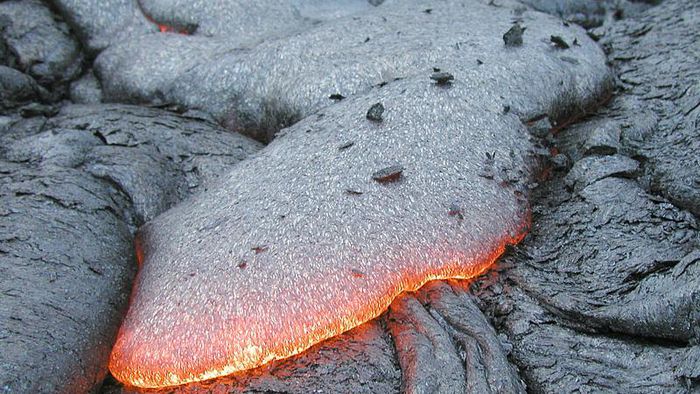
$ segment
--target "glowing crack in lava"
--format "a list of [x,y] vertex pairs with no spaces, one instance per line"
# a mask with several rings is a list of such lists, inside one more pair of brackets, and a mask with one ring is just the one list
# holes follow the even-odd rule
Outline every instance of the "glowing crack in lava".
[[157,26],[159,31],[162,33],[174,33],[186,35],[190,35],[190,31],[186,28],[180,28],[166,24],[160,23],[151,16],[146,12],[144,10],[139,1],[138,3],[142,14],[148,21]]
[[[240,163],[215,187],[176,206],[140,229],[139,237],[141,262],[128,311],[111,355],[110,370],[119,381],[142,387],[163,387],[208,379],[252,368],[299,353],[322,340],[351,329],[381,314],[400,292],[414,290],[433,278],[471,278],[487,269],[508,245],[521,240],[530,217],[522,195],[531,176],[532,146],[523,121],[541,114],[561,113],[563,108],[584,108],[602,94],[610,78],[603,53],[577,29],[580,46],[570,50],[569,56],[585,51],[580,66],[575,69],[543,41],[533,37],[533,48],[516,61],[509,61],[521,52],[496,52],[504,58],[483,63],[476,72],[456,70],[451,87],[436,86],[427,73],[399,80],[323,108],[323,116],[311,115],[298,122],[253,157]],[[562,24],[554,19],[550,25],[532,24],[527,33],[547,37]],[[386,168],[403,168],[402,176],[383,182],[372,175]],[[464,69],[477,68],[472,57],[463,58],[461,52],[445,64],[462,64]],[[385,108],[380,121],[367,120],[366,113],[379,101]],[[514,109],[503,112],[505,95]]]

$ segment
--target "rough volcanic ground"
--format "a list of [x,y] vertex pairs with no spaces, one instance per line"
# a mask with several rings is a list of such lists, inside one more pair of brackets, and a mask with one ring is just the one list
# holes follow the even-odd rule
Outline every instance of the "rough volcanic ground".
[[[106,377],[106,364],[125,306],[135,269],[132,240],[137,228],[183,199],[204,190],[262,145],[233,131],[267,142],[280,130],[345,97],[359,95],[400,78],[450,64],[436,64],[460,37],[433,37],[432,46],[413,48],[415,24],[429,25],[440,17],[439,2],[377,2],[263,1],[246,8],[225,0],[208,3],[116,0],[104,2],[23,0],[0,2],[0,366],[0,389],[4,392],[132,392]],[[586,26],[606,51],[618,84],[611,101],[574,125],[556,124],[572,110],[526,119],[545,170],[530,194],[533,210],[531,234],[488,274],[472,283],[436,282],[396,300],[383,316],[292,358],[224,378],[161,392],[600,392],[679,393],[700,391],[700,258],[697,216],[700,212],[700,68],[700,5],[695,1],[621,2],[524,0],[525,4]],[[526,26],[524,42],[536,29],[522,4],[498,1],[466,2],[466,6],[507,12]],[[573,68],[579,61],[562,47],[577,44],[559,33],[550,43]],[[332,67],[320,60],[336,56],[328,38],[335,33],[343,55]],[[494,60],[487,50],[478,62]],[[415,15],[403,11],[420,7]]]
[[[148,387],[198,380],[218,369],[251,369],[266,360],[282,358],[378,316],[402,290],[417,288],[429,278],[469,277],[481,272],[509,244],[516,243],[527,224],[528,211],[522,204],[536,153],[522,120],[549,114],[555,121],[580,113],[608,95],[611,79],[603,52],[583,29],[546,14],[520,9],[446,0],[426,13],[423,6],[405,2],[384,4],[372,12],[338,20],[289,38],[262,44],[235,58],[224,56],[193,66],[216,76],[226,73],[229,93],[241,85],[255,88],[237,93],[247,101],[261,103],[253,106],[222,93],[220,99],[241,118],[273,97],[284,112],[299,114],[303,119],[281,131],[265,149],[227,173],[216,188],[193,197],[148,223],[139,231],[143,265],[109,366],[117,379]],[[523,45],[505,45],[502,34],[512,28],[514,16],[529,26]],[[127,94],[144,77],[116,69],[110,73]],[[107,50],[99,60],[125,65],[131,51]],[[195,95],[203,96],[206,84],[186,84],[186,76],[175,82]],[[435,67],[451,72],[454,80],[443,84],[431,80]],[[401,166],[394,183],[380,175],[383,169]],[[394,75],[385,85],[372,87],[372,76]],[[552,45],[552,34],[574,45],[567,49]],[[338,89],[348,97],[334,104],[329,97]],[[143,40],[127,45],[143,54]],[[368,57],[357,69],[354,64],[360,53]],[[163,63],[150,66],[160,76]],[[207,101],[200,104],[208,111],[215,111]],[[295,55],[302,42],[308,49]],[[417,14],[422,24],[410,25]],[[337,31],[351,32],[339,40]],[[357,37],[371,37],[368,42],[358,42]],[[248,129],[262,127],[255,120]],[[536,74],[537,83],[526,83]]]

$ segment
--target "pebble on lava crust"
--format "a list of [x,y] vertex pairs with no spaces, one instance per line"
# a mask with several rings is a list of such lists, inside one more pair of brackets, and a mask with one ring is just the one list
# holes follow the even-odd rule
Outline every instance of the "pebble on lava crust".
[[367,119],[375,122],[379,122],[383,121],[383,117],[382,116],[384,112],[384,108],[383,104],[379,103],[375,103],[375,104],[371,106],[366,115]]
[[506,47],[522,46],[523,42],[523,34],[527,28],[521,26],[517,23],[511,27],[503,36],[504,43]]
[[388,183],[395,182],[401,179],[404,169],[404,167],[400,165],[392,165],[376,172],[372,175],[372,179],[380,183]]
[[435,81],[437,85],[445,85],[449,84],[454,80],[454,76],[451,74],[447,72],[434,72],[429,78]]

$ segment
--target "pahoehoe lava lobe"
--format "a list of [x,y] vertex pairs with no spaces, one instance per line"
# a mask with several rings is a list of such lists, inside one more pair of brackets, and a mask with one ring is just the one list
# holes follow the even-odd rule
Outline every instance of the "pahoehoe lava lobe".
[[[560,57],[567,60],[572,71],[566,78],[575,78],[589,69],[571,63],[582,62],[590,64],[585,55],[595,46],[579,27],[525,8],[516,1],[499,1],[499,8],[476,0],[465,1],[449,0],[433,6],[420,1],[387,1],[377,7],[312,26],[298,25],[299,32],[284,38],[274,39],[285,31],[268,32],[267,23],[253,28],[251,40],[259,45],[242,44],[238,35],[205,35],[209,28],[195,29],[191,35],[169,34],[136,35],[108,48],[97,57],[94,67],[104,93],[105,100],[134,103],[172,103],[205,111],[227,128],[267,142],[280,130],[334,102],[329,96],[339,94],[345,97],[366,93],[375,86],[387,84],[397,78],[430,77],[434,67],[463,78],[458,71],[481,74],[477,59],[485,64],[506,66],[513,62],[536,62],[539,56],[546,58],[539,74],[547,73],[546,65]],[[178,25],[196,22],[200,26],[220,26],[230,22],[226,12],[193,12],[190,19],[168,19],[167,15],[182,11],[150,11],[164,22]],[[524,46],[504,50],[503,36],[512,26],[516,20],[527,30],[523,33]],[[555,51],[555,47],[542,45],[544,39],[549,45],[552,34],[572,43],[576,39],[584,47]],[[539,84],[538,79],[522,74],[511,90],[519,90],[522,84]],[[297,22],[280,20],[275,26],[296,26]],[[267,15],[251,15],[252,20],[265,19]],[[501,73],[492,73],[490,78],[499,78]],[[503,91],[504,98],[512,95],[510,91]],[[518,103],[510,103],[514,110]]]
[[[455,79],[448,88],[430,81],[431,69],[416,69],[412,74],[324,108],[286,129],[258,155],[239,164],[218,186],[171,209],[142,228],[139,240],[141,263],[130,306],[111,357],[110,368],[116,379],[141,387],[160,387],[207,379],[251,368],[299,353],[314,344],[370,320],[382,313],[399,293],[416,289],[429,280],[440,278],[470,278],[484,271],[507,247],[522,238],[528,221],[528,209],[522,200],[534,163],[530,138],[523,121],[546,113],[553,117],[578,113],[604,96],[610,80],[603,53],[578,27],[563,28],[560,20],[530,12],[523,22],[528,27],[521,48],[504,47],[501,35],[510,28],[512,13],[485,6],[483,12],[499,12],[503,22],[494,27],[492,16],[460,25],[463,35],[491,43],[488,62],[478,66],[475,59],[482,53],[463,41],[460,52],[446,52],[439,62],[448,66]],[[582,44],[568,49],[567,55],[581,60],[575,67],[560,58],[560,51],[548,43],[552,33]],[[372,175],[391,166],[401,166],[401,176],[391,182],[376,182]],[[377,102],[384,106],[381,123],[366,119],[367,110]],[[486,157],[490,158],[492,176],[482,177]],[[481,35],[494,32],[491,42]],[[348,68],[346,79],[355,71]],[[450,214],[459,206],[459,215]]]

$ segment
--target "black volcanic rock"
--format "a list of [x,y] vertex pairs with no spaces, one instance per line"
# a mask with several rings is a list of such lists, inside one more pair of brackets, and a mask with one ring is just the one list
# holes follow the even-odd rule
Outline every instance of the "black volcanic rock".
[[[698,2],[671,2],[660,7],[660,11],[652,10],[638,20],[620,21],[602,42],[612,48],[611,58],[626,94],[613,102],[613,108],[620,113],[621,140],[627,147],[628,154],[642,157],[648,162],[644,167],[644,179],[651,191],[662,195],[678,206],[700,216],[700,88],[700,70],[697,66],[700,61],[700,56],[692,43],[700,41],[700,30],[696,27],[700,20]],[[659,66],[660,62],[668,66]]]
[[[700,333],[700,235],[694,204],[697,189],[687,182],[698,173],[697,144],[700,137],[692,126],[696,113],[686,114],[700,98],[691,88],[699,82],[697,52],[689,49],[696,41],[700,7],[696,2],[670,1],[651,9],[637,19],[630,19],[607,26],[604,42],[612,48],[611,59],[626,89],[590,118],[561,132],[554,142],[576,161],[568,176],[557,175],[534,191],[533,228],[524,242],[492,272],[473,286],[498,332],[505,334],[514,347],[511,356],[529,390],[536,392],[614,391],[619,392],[696,392],[700,387],[697,371]],[[635,173],[636,161],[626,155],[643,160],[644,166]],[[574,191],[567,190],[566,182],[576,181]],[[600,157],[614,147],[618,154]],[[691,37],[681,43],[677,37]],[[507,304],[508,314],[500,312]],[[672,63],[672,73],[665,70]]]
[[106,363],[128,295],[135,269],[132,234],[136,227],[192,193],[205,189],[225,170],[259,148],[258,144],[222,130],[214,125],[159,110],[119,105],[65,107],[53,118],[11,119],[0,136],[0,270],[0,315],[0,387],[9,392],[89,392],[99,387],[106,373]]
[[0,65],[0,113],[4,113],[23,104],[44,100],[48,95],[47,91],[38,84],[32,77],[12,68]]
[[0,3],[0,18],[5,20],[4,27],[0,31],[0,41],[4,42],[12,58],[3,58],[0,62],[24,72],[31,76],[39,83],[47,87],[57,88],[61,84],[69,81],[81,73],[83,59],[79,43],[70,33],[68,26],[56,18],[45,4],[37,0],[13,0]]
[[452,74],[445,72],[434,72],[429,78],[435,81],[437,85],[446,85],[450,83],[454,80],[454,76]]
[[522,46],[523,42],[523,35],[526,29],[518,24],[514,24],[510,29],[503,34],[503,39],[505,46],[510,47],[515,47]]
[[380,122],[383,120],[382,116],[384,112],[384,106],[380,103],[374,103],[369,109],[366,114],[366,118],[369,120],[376,122]]
[[141,12],[138,1],[128,0],[102,0],[97,7],[95,3],[80,0],[49,0],[50,4],[62,14],[64,18],[77,34],[86,50],[93,56],[113,43],[117,43],[125,37],[153,33],[158,30],[157,26],[153,23]]

